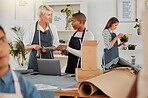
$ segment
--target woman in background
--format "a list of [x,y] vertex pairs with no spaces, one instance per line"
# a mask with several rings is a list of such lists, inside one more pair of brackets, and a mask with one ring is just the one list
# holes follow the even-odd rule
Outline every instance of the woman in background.
[[115,17],[111,17],[113,18],[110,18],[106,25],[105,29],[103,30],[102,34],[104,41],[105,46],[104,49],[104,53],[102,61],[103,64],[102,65],[103,70],[107,70],[117,67],[131,67],[136,71],[137,71],[139,70],[127,61],[122,58],[119,57],[119,52],[118,47],[121,46],[127,42],[123,42],[119,44],[118,45],[118,40],[119,38],[124,36],[124,34],[120,33],[116,36],[117,35],[113,32],[117,27],[119,23],[118,19]]
[[25,35],[24,39],[25,49],[27,50],[31,50],[30,57],[29,55],[28,69],[35,69],[33,70],[38,71],[37,60],[36,53],[37,55],[37,50],[41,50],[40,58],[53,58],[53,54],[52,51],[48,51],[42,48],[45,47],[56,49],[56,46],[60,45],[59,44],[59,40],[57,32],[57,30],[56,26],[50,23],[51,18],[52,20],[52,15],[53,9],[47,5],[41,5],[38,10],[38,12],[39,20],[37,22],[30,26],[29,24],[29,28],[28,31]]

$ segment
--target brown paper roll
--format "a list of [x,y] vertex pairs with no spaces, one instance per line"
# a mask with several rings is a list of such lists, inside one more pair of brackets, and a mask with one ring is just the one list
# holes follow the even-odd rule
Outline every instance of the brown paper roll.
[[86,82],[81,84],[80,83],[78,91],[81,96],[89,96],[95,93],[98,89],[97,87],[90,83]]
[[133,74],[129,72],[122,70],[113,70],[111,71],[106,73],[95,77],[85,81],[80,84],[78,90],[79,94],[83,96],[87,96],[91,95],[97,91],[97,89],[99,89],[105,94],[110,97],[115,98],[126,98],[127,95],[130,90],[135,79],[135,74]]

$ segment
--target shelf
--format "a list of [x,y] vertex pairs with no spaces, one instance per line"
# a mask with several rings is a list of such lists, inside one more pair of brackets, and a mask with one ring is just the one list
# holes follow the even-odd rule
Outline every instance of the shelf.
[[58,54],[54,54],[54,58],[60,58],[67,59],[68,57],[69,56]]
[[75,4],[79,4],[83,2],[82,0],[49,0],[51,1],[47,0],[42,0],[42,2],[46,3],[50,3],[50,5],[60,5],[73,4],[74,5]]
[[76,31],[74,30],[59,30],[56,32],[61,33],[74,33]]
[[119,50],[119,56],[130,62],[131,62],[131,56],[135,56],[136,60],[136,65],[140,65],[144,64],[144,60],[143,53],[142,49],[138,49],[134,50]]
[[131,51],[129,52],[134,51],[142,51],[142,49],[141,49],[129,50],[128,49],[126,50],[119,49],[119,51]]
[[143,53],[143,50],[141,49],[137,49],[133,50],[119,50],[120,53]]
[[59,43],[62,45],[68,46],[68,43]]

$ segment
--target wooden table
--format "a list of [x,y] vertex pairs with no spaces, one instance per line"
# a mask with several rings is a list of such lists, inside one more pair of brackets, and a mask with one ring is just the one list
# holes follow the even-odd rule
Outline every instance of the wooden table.
[[[85,96],[80,96],[77,90],[73,91],[67,91],[59,90],[55,92],[55,96],[67,96],[78,97],[82,97],[85,98],[83,97]],[[110,98],[104,94],[94,94],[88,97],[85,97],[86,98]],[[72,86],[68,87],[69,88],[77,88],[79,84],[79,83]]]

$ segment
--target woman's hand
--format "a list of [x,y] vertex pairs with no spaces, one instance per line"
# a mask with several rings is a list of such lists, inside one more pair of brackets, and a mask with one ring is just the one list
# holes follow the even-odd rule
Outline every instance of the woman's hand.
[[124,34],[122,33],[120,33],[116,36],[119,38],[124,36]]
[[42,49],[43,54],[44,53],[48,53],[48,50],[44,49]]
[[43,48],[39,45],[35,44],[34,46],[33,44],[33,49],[38,50],[42,49]]
[[63,45],[60,45],[56,48],[58,51],[65,50],[67,49],[67,46]]
[[119,47],[125,44],[127,42],[123,42],[119,44],[118,47]]
[[34,45],[27,45],[25,46],[25,50],[34,50],[32,49],[39,50],[43,48],[41,46],[37,44],[32,44]]
[[64,55],[67,53],[64,51],[62,51],[61,54]]

